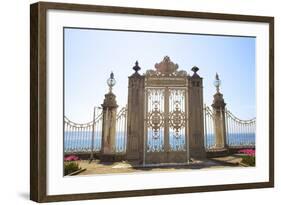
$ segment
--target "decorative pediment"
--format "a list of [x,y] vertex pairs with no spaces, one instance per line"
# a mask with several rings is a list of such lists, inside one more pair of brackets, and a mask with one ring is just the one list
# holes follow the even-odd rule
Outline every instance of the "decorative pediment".
[[176,72],[178,68],[178,64],[173,63],[170,59],[169,56],[165,56],[162,62],[158,63],[155,64],[156,71],[161,73],[164,74],[170,74]]
[[178,71],[178,64],[176,64],[171,61],[169,56],[165,56],[163,60],[159,63],[156,63],[155,66],[155,70],[147,70],[146,75],[149,76],[187,76],[187,72],[182,70]]

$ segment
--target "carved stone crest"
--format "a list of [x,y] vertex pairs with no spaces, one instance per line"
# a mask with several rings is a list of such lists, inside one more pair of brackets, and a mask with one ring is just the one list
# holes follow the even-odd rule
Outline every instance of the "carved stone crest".
[[159,63],[156,63],[155,66],[155,70],[147,70],[146,75],[149,76],[187,76],[187,75],[186,71],[180,70],[182,71],[178,71],[178,64],[176,64],[171,61],[169,56],[165,56],[163,60]]
[[162,62],[158,63],[155,64],[156,71],[161,73],[164,74],[170,74],[176,72],[178,68],[178,64],[173,63],[170,59],[169,56],[165,56]]

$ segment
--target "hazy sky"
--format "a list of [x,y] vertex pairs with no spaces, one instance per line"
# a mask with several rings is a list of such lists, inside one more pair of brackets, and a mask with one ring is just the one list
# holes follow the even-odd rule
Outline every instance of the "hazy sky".
[[217,71],[222,82],[221,89],[228,109],[232,111],[236,116],[242,119],[248,119],[256,116],[256,97],[255,46],[255,38],[251,37],[214,36],[206,35],[184,34],[153,33],[149,32],[114,31],[87,29],[75,29],[65,28],[65,84],[64,88],[65,102],[65,115],[71,120],[79,123],[91,121],[93,113],[93,107],[102,104],[104,98],[104,94],[108,92],[108,88],[106,81],[109,77],[110,72],[113,71],[117,82],[113,89],[117,97],[117,102],[120,108],[126,105],[127,101],[128,77],[134,72],[132,68],[137,59],[141,68],[140,73],[144,73],[147,69],[154,69],[155,63],[161,62],[164,56],[168,55],[174,63],[179,64],[179,70],[185,70],[192,75],[190,69],[196,65],[199,69],[198,74],[203,77],[204,95],[204,103],[211,106],[215,90],[213,83],[215,75]]

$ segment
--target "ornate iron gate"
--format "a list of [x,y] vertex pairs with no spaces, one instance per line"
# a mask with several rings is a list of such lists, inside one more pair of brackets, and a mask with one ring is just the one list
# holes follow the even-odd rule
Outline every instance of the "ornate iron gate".
[[156,64],[156,69],[158,66],[158,70],[149,70],[145,76],[145,99],[144,134],[144,164],[157,163],[184,163],[188,161],[189,157],[187,126],[188,118],[187,111],[187,87],[188,79],[186,73],[183,71],[177,71],[177,64],[172,63],[167,56],[160,64]]
[[147,152],[175,151],[186,151],[186,121],[187,119],[185,110],[186,102],[185,104],[186,89],[182,88],[167,88],[146,88],[146,99],[147,103],[146,116],[147,121],[146,122],[147,148]]

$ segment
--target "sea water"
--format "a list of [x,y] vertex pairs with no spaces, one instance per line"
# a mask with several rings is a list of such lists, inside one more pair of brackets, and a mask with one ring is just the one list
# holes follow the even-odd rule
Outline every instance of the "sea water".
[[[64,134],[64,151],[71,150],[83,150],[87,151],[91,150],[92,144],[92,131],[66,131]],[[255,145],[255,133],[227,133],[227,144],[230,146],[253,145]],[[126,136],[124,132],[118,132],[116,135],[116,149],[119,151],[125,151],[126,147]],[[204,139],[205,147],[213,147],[215,144],[215,138],[214,134],[208,134]],[[101,132],[95,134],[93,143],[93,147],[95,151],[100,150],[101,146]],[[154,140],[151,138],[147,138],[147,145],[152,144],[157,146],[157,143],[163,143],[163,139],[158,140]],[[176,145],[172,143],[178,143],[177,139],[172,141],[173,137],[171,134],[169,142],[172,147]],[[183,136],[181,142],[185,144]]]

